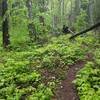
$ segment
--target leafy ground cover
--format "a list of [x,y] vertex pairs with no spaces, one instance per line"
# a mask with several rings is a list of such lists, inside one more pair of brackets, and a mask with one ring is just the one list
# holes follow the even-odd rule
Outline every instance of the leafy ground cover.
[[100,100],[100,48],[97,49],[96,48],[93,56],[93,61],[89,62],[87,62],[84,68],[78,72],[77,77],[76,75],[77,79],[73,82],[76,84],[79,96],[80,96],[80,100]]
[[[78,60],[84,60],[85,55],[88,51],[89,48],[87,47],[88,43],[90,45],[95,39],[93,38],[85,40],[82,38],[78,38],[77,41],[68,41],[67,36],[61,36],[57,38],[52,38],[48,44],[46,44],[42,47],[36,46],[34,45],[30,47],[31,46],[26,46],[26,48],[24,49],[18,48],[14,50],[10,51],[2,51],[0,54],[0,99],[7,100],[24,100],[22,99],[31,100],[51,100],[51,98],[53,95],[53,93],[57,84],[64,78],[64,75],[68,69],[68,65],[72,65],[73,64]],[[84,48],[84,50],[82,44],[85,43]]]

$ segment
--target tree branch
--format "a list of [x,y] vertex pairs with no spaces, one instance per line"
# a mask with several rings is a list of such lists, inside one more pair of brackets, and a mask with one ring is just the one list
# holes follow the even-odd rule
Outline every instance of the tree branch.
[[72,39],[82,34],[90,31],[100,26],[100,22],[98,22],[98,23],[94,25],[89,28],[82,31],[70,37],[69,39]]

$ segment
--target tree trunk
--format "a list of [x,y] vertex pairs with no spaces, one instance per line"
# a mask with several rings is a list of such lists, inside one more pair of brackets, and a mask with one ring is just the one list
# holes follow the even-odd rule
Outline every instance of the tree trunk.
[[64,0],[61,0],[61,25],[62,27],[65,23],[64,18]]
[[32,22],[31,23],[32,19],[32,0],[27,0],[26,3],[26,4],[28,11],[28,16],[29,22],[28,27],[30,40],[32,41],[33,39],[34,27],[32,26],[34,26]]
[[93,16],[94,18],[93,14],[94,4],[93,0],[89,0],[88,9],[89,19],[90,25],[93,25],[94,23]]
[[[45,7],[45,3],[46,1],[45,0],[41,0],[40,2],[39,9],[40,7],[39,11],[40,9],[40,13],[44,13],[47,9]],[[45,28],[44,30],[45,24],[45,18],[41,15],[40,14],[39,18],[41,25],[42,23],[43,28],[42,32],[45,33]]]
[[[2,3],[2,17],[3,19],[2,26],[3,40],[3,47],[6,48],[7,48],[10,43],[9,36],[9,23],[8,18],[9,17],[5,16],[8,9],[8,7],[7,0],[3,0]],[[4,17],[5,17],[5,18],[4,19]]]

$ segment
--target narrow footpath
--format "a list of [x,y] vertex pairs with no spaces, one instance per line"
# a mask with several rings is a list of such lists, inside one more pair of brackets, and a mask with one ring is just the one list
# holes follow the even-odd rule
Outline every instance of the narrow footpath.
[[79,100],[79,96],[77,94],[76,88],[74,84],[73,83],[74,79],[75,80],[76,75],[79,70],[83,68],[86,62],[86,61],[90,61],[91,60],[91,56],[89,53],[86,57],[86,60],[84,61],[78,61],[74,64],[70,66],[69,65],[69,69],[66,75],[65,80],[62,81],[60,86],[58,86],[57,90],[54,97],[53,96],[52,100]]

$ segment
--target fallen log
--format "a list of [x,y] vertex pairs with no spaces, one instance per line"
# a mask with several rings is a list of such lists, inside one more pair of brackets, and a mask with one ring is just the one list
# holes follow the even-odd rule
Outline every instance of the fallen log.
[[89,28],[82,31],[70,37],[69,39],[72,39],[80,35],[88,32],[100,26],[100,22],[98,22],[98,23],[94,25]]

